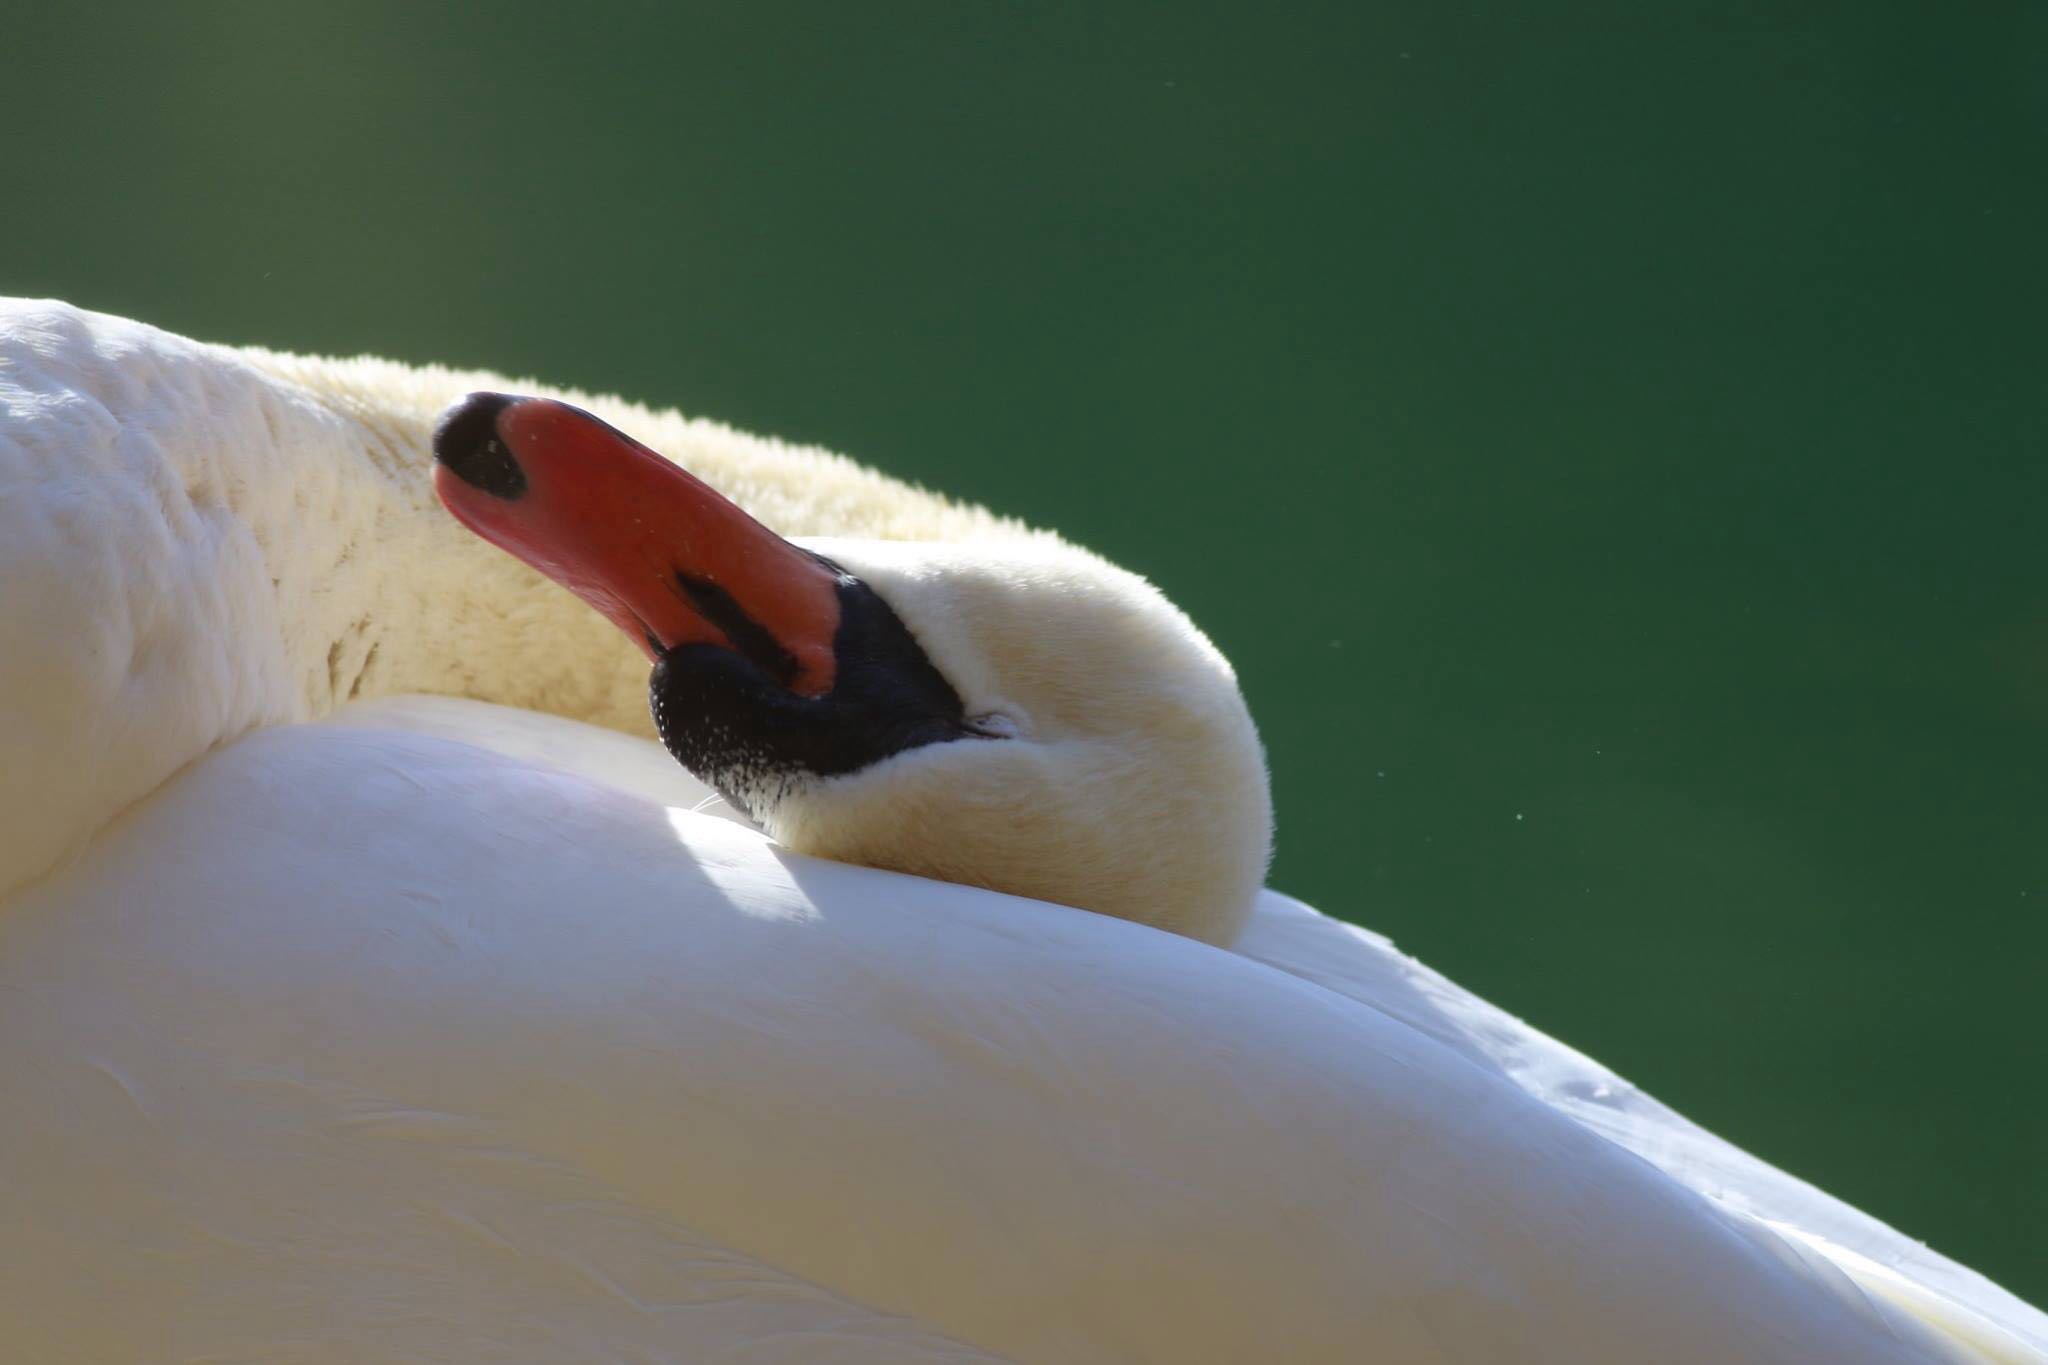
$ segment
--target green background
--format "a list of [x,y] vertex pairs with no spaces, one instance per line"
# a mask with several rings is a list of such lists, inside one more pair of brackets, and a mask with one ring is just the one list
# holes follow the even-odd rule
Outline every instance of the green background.
[[624,393],[812,442],[1050,526],[1156,578],[1236,659],[1270,749],[1281,822],[1274,884],[1370,926],[1728,1136],[2037,1299],[2048,1298],[2044,986],[2048,899],[2048,475],[2048,5],[1361,2],[1315,6],[933,3],[499,5],[438,13],[407,3],[12,7],[0,18],[0,290],[53,294],[209,339],[481,365]]

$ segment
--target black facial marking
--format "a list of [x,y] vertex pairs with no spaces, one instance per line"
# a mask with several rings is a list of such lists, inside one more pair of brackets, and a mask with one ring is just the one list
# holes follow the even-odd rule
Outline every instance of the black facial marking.
[[506,501],[515,501],[527,492],[527,478],[497,431],[497,417],[518,399],[505,394],[480,392],[471,394],[447,414],[432,437],[436,459],[466,483],[491,496]]
[[[691,600],[734,643],[734,650],[700,643],[681,645],[662,654],[650,677],[650,701],[657,730],[677,760],[744,811],[758,815],[808,780],[854,772],[905,750],[958,739],[990,739],[967,724],[961,699],[889,606],[864,583],[840,571],[834,683],[830,692],[812,699],[788,691],[795,661],[728,596],[718,593],[730,622]],[[767,640],[773,653],[761,659],[741,643],[751,632]]]
[[798,661],[774,636],[751,617],[723,588],[708,580],[700,579],[678,571],[675,576],[678,586],[695,611],[726,635],[734,648],[781,686],[788,687],[798,672]]

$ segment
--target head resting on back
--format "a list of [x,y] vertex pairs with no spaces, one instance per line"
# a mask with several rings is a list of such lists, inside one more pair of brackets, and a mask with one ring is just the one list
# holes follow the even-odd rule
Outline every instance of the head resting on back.
[[783,540],[685,472],[588,414],[558,402],[478,393],[449,411],[435,437],[437,490],[463,524],[567,586],[641,643],[651,660],[650,702],[659,734],[680,761],[792,850],[1073,905],[1223,944],[1235,936],[1263,879],[1270,843],[1270,803],[1262,753],[1230,666],[1189,620],[1143,580],[1047,535],[962,544],[873,540]]

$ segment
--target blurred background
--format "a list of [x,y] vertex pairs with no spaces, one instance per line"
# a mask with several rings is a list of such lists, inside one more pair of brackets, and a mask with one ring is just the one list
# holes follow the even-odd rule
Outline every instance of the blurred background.
[[489,367],[625,395],[840,449],[885,470],[1057,529],[1160,582],[1236,660],[1269,748],[1281,822],[1274,885],[1374,929],[1729,1137],[2038,1300],[2047,1299],[2048,1001],[2048,7],[2030,3],[1341,3],[504,3],[460,11],[393,3],[8,6],[0,52],[0,291],[64,297],[206,339]]

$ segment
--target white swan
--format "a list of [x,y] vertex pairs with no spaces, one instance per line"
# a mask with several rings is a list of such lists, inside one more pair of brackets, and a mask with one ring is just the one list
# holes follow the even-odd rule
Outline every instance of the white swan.
[[[2048,1360],[2048,1320],[1977,1276],[1717,1140],[1362,933],[1264,893],[1231,951],[1078,909],[791,854],[745,823],[697,812],[712,795],[641,739],[645,667],[629,639],[432,506],[425,475],[431,415],[489,377],[231,351],[57,305],[0,307],[0,891],[0,1329],[20,1359],[1821,1361]],[[825,457],[618,405],[576,400],[682,461],[782,532],[865,537],[826,548],[895,611],[986,738],[915,744],[851,770],[760,787],[710,764],[787,844],[1004,887],[1228,941],[1263,863],[1267,819],[1256,747],[1221,659],[1149,589],[1067,546]],[[789,651],[790,690],[802,694],[822,598],[775,603],[733,595]],[[736,646],[713,599],[667,622],[622,623]],[[521,473],[543,480],[548,453],[498,424]],[[520,536],[475,502],[467,518],[509,544]],[[581,584],[600,603],[633,606],[612,580]]]

